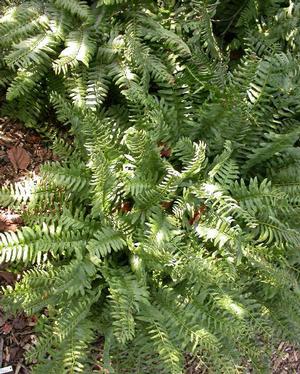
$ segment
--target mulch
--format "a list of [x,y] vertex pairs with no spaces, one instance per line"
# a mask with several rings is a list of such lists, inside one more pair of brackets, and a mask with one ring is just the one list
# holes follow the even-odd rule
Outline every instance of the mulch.
[[[0,186],[6,186],[39,173],[40,165],[48,161],[57,160],[55,156],[47,146],[48,142],[44,137],[32,129],[25,128],[21,123],[4,118],[0,118]],[[37,322],[37,316],[27,316],[23,313],[16,315],[5,315],[0,306],[0,369],[12,365],[14,374],[29,374],[32,366],[25,363],[25,354],[32,346],[36,344],[37,338],[34,329]],[[300,350],[294,347],[286,342],[282,342],[272,357],[272,369],[271,374],[291,374],[300,373]],[[0,206],[0,232],[11,231],[15,231],[23,224],[21,214]],[[187,354],[185,374],[199,374],[210,373],[207,369],[203,368],[197,359]],[[6,264],[0,266],[0,287],[14,284],[18,279],[19,275],[12,273]],[[26,155],[26,163],[12,156],[16,149]],[[102,372],[100,366],[98,371]]]
[[[12,121],[6,117],[4,118],[0,118],[0,186],[5,185],[19,181],[26,177],[29,177],[39,172],[40,165],[47,161],[57,159],[52,152],[47,146],[48,141],[35,131],[32,129],[26,128],[20,123],[16,121]],[[23,150],[29,158],[28,162],[28,166],[19,168],[12,161],[10,157],[14,150]]]
[[281,342],[277,350],[273,355],[272,360],[272,374],[300,374],[300,350],[285,342]]

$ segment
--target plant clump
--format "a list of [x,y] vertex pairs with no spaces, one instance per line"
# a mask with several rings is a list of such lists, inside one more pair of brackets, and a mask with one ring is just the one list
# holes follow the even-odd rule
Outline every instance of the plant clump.
[[[0,81],[6,96],[3,111],[38,129],[53,111],[67,135],[65,139],[51,132],[54,151],[61,161],[51,162],[41,167],[41,178],[36,184],[28,181],[0,191],[0,204],[24,210],[24,226],[15,233],[1,234],[0,261],[27,267],[20,281],[4,290],[3,304],[11,313],[21,310],[34,314],[47,308],[47,314],[40,318],[38,344],[27,354],[27,359],[37,361],[32,373],[82,373],[93,372],[89,349],[96,336],[104,336],[103,358],[99,366],[111,373],[183,373],[185,354],[195,356],[214,373],[238,373],[250,362],[256,372],[267,370],[274,345],[282,338],[299,344],[300,322],[299,262],[300,110],[299,26],[300,7],[297,1],[250,0],[243,5],[233,0],[151,1],[102,0],[96,1],[47,0],[25,2],[7,8],[0,20]],[[71,145],[67,136],[74,139]]]

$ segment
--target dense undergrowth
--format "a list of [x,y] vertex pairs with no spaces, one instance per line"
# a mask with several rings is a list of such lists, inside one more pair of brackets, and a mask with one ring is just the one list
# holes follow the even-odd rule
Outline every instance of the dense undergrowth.
[[[256,373],[269,372],[269,354],[279,338],[299,343],[300,323],[299,258],[299,188],[300,78],[299,57],[300,5],[298,1],[250,0],[243,3],[234,0],[206,1],[47,0],[43,1],[25,1],[15,7],[7,6],[0,20],[0,81],[6,96],[2,111],[38,129],[47,128],[61,162],[44,165],[38,184],[29,180],[0,191],[0,203],[22,210],[26,225],[16,233],[1,234],[1,261],[26,270],[17,284],[4,290],[3,302],[7,310],[34,313],[47,309],[38,326],[40,337],[37,346],[28,353],[28,360],[38,360],[33,373],[58,373],[93,372],[88,348],[98,334],[105,337],[102,365],[109,373],[182,373],[185,352],[193,354],[214,373],[237,373],[250,363]],[[65,136],[56,136],[48,121],[54,110]]]

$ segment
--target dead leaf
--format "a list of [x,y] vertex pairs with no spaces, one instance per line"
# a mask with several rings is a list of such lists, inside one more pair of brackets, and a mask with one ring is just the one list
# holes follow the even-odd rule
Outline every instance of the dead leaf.
[[27,319],[21,316],[19,318],[15,318],[12,323],[14,329],[20,330],[24,329],[27,325]]
[[22,147],[12,147],[7,151],[7,155],[10,161],[14,167],[16,171],[20,169],[22,170],[27,168],[31,162],[31,158],[28,152]]
[[6,271],[0,271],[0,279],[2,278],[7,283],[13,285],[16,280],[16,275],[10,272]]
[[0,214],[0,232],[11,231],[17,231],[18,227],[23,223],[22,219],[19,215],[15,214]]
[[16,346],[10,348],[10,362],[15,362],[21,359],[23,354],[24,354],[24,350],[20,347]]
[[15,232],[18,230],[18,225],[16,224],[14,224],[3,221],[0,218],[0,232],[12,231]]
[[12,329],[12,325],[8,323],[5,323],[2,327],[3,334],[7,335],[8,334],[10,333]]

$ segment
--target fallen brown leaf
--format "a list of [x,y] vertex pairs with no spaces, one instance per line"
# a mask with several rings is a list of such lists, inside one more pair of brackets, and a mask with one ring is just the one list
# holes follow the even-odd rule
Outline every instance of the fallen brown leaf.
[[20,318],[15,318],[12,323],[14,329],[20,330],[24,329],[27,325],[27,319],[23,317],[18,317]]
[[19,227],[15,224],[14,224],[3,222],[0,221],[0,232],[11,231],[16,232],[18,228]]
[[18,227],[23,223],[22,220],[22,219],[19,215],[15,214],[0,214],[0,232],[11,231],[17,231]]
[[22,147],[12,147],[7,151],[7,155],[9,159],[16,171],[20,169],[22,170],[27,168],[31,162],[31,158],[28,152]]
[[21,359],[23,354],[24,354],[24,350],[21,348],[17,346],[10,348],[10,362],[15,362]]
[[6,335],[10,333],[12,329],[12,325],[6,322],[2,327],[2,331],[3,333],[4,334]]
[[16,280],[16,275],[10,272],[6,271],[0,271],[0,279],[2,278],[7,283],[13,285]]

